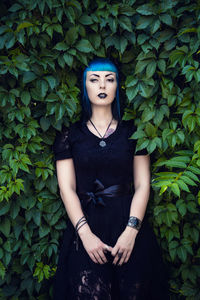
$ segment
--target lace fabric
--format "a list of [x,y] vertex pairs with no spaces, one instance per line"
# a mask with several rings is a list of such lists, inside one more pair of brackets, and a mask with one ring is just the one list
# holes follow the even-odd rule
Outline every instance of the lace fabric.
[[130,281],[128,285],[126,279],[122,279],[115,283],[115,287],[113,290],[111,282],[107,282],[103,277],[97,276],[97,274],[91,270],[85,270],[81,272],[77,278],[76,277],[77,283],[71,280],[71,284],[72,294],[70,299],[77,300],[144,300],[151,299],[149,294],[150,286],[150,281],[138,282],[134,283]]
[[105,283],[103,278],[97,276],[94,272],[86,270],[82,271],[80,274],[79,282],[76,286],[75,284],[76,290],[76,299],[79,300],[98,300],[100,299],[111,300],[111,283],[107,284]]

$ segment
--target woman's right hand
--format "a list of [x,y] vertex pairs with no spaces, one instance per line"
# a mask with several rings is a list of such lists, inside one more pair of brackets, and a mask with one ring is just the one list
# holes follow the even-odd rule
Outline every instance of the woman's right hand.
[[111,252],[113,248],[104,243],[94,234],[93,234],[89,228],[85,228],[89,226],[85,225],[87,226],[83,226],[80,230],[79,235],[82,241],[84,247],[86,251],[94,263],[96,263],[103,264],[107,262],[106,256],[105,256],[104,252],[109,251]]

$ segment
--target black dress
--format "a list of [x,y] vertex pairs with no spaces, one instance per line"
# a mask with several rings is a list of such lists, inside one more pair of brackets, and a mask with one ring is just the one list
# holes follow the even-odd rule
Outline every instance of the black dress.
[[[105,188],[115,185],[124,185],[133,183],[133,159],[134,155],[146,155],[145,150],[135,154],[135,140],[129,138],[134,131],[133,121],[121,121],[114,132],[105,139],[107,145],[104,147],[99,146],[100,139],[90,131],[85,123],[79,121],[72,125],[67,129],[57,135],[54,145],[55,159],[58,160],[62,159],[73,158],[76,176],[77,193],[79,196],[82,206],[92,232],[98,236],[105,243],[113,247],[120,235],[125,229],[129,215],[133,192],[114,197],[101,196],[99,200],[95,195],[96,186],[95,181]],[[153,232],[149,225],[145,216],[131,255],[129,261],[121,266],[112,265],[113,258],[110,253],[106,254],[109,263],[101,265],[93,262],[85,250],[80,239],[78,242],[78,249],[77,251],[76,236],[72,225],[69,220],[64,234],[63,241],[60,252],[54,287],[54,300],[148,300],[161,300],[168,299],[166,281],[160,252]],[[80,196],[85,194],[84,193],[91,196],[86,200]]]

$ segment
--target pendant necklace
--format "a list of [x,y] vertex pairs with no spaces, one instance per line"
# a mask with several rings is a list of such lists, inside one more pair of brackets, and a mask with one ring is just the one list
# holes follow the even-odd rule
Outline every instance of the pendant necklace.
[[106,146],[106,142],[105,142],[104,138],[108,130],[109,129],[113,119],[113,117],[107,128],[104,135],[102,136],[99,131],[98,131],[96,127],[91,120],[90,118],[89,120],[90,122],[98,134],[101,138],[101,142],[100,140],[99,144],[101,147],[105,147]]

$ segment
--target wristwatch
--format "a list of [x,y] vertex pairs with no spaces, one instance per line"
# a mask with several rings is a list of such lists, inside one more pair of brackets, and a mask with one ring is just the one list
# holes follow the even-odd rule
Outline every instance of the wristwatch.
[[134,228],[139,231],[139,230],[141,227],[142,221],[136,217],[132,216],[130,216],[128,222],[127,226]]

